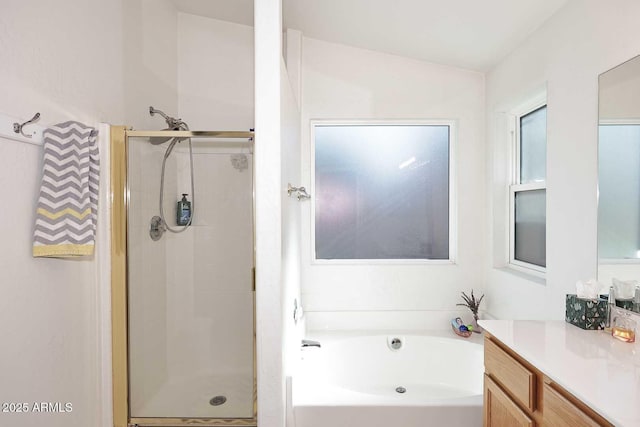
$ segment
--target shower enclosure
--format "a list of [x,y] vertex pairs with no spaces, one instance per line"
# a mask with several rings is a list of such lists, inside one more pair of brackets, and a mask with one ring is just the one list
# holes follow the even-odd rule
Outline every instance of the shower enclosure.
[[[254,267],[253,132],[149,131],[129,131],[116,126],[112,130],[112,279],[114,402],[114,426],[165,426],[188,425],[211,426],[237,425],[256,426]],[[191,203],[191,216],[189,226],[179,226],[177,207],[184,193]]]

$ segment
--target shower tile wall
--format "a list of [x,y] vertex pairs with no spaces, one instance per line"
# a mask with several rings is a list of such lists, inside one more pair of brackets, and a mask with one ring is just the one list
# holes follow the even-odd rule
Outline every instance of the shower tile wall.
[[[252,404],[251,394],[253,379],[253,303],[252,280],[253,254],[252,179],[251,156],[248,154],[248,168],[244,170],[234,169],[228,153],[215,153],[204,148],[194,148],[195,196],[193,223],[185,233],[167,235],[167,347],[169,378],[185,378],[197,376],[214,376],[219,379],[202,391],[212,395],[236,393],[228,388],[239,386],[248,393],[245,403],[250,417]],[[190,193],[189,155],[184,146],[175,155],[177,162],[177,187],[172,200],[174,216],[175,204],[181,193]],[[226,377],[233,377],[232,386],[223,384]]]
[[[133,413],[138,410],[157,393],[168,378],[166,350],[167,344],[167,295],[165,290],[166,276],[165,264],[166,254],[166,246],[162,240],[155,242],[149,238],[149,222],[152,216],[157,215],[158,205],[160,169],[164,151],[162,147],[149,144],[146,140],[132,140],[129,145],[129,157],[130,161],[129,176],[130,199],[129,210],[129,262],[128,266],[129,282],[130,318],[129,341],[136,345],[130,345],[131,375],[130,381]],[[166,177],[167,194],[174,194],[176,187],[175,160],[169,159]]]

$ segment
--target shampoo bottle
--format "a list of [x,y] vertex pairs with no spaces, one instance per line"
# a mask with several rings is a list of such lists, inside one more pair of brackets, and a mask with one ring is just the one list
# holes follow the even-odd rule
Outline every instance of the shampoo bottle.
[[191,202],[187,200],[188,194],[184,193],[183,192],[181,200],[177,202],[177,225],[184,226],[189,225],[191,218]]

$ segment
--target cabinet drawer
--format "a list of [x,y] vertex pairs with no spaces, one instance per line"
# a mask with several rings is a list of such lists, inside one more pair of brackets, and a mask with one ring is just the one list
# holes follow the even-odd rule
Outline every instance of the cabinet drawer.
[[536,399],[535,386],[536,380],[535,373],[528,369],[501,348],[490,339],[485,339],[485,370],[488,375],[505,389],[510,391],[511,396],[532,413],[535,409],[535,397]]
[[515,404],[507,394],[487,375],[484,375],[484,427],[503,427],[507,426],[514,427],[534,427],[535,423],[519,406]]
[[587,427],[597,427],[608,424],[601,424],[595,421],[588,415],[575,405],[549,384],[545,383],[543,389],[544,424],[556,427],[572,427],[576,426]]

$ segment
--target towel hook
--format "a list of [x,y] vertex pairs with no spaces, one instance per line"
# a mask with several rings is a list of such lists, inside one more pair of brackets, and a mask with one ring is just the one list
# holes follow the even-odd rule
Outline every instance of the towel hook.
[[13,123],[13,129],[15,133],[19,133],[26,138],[30,138],[33,136],[31,135],[24,134],[23,127],[28,124],[36,121],[40,118],[40,114],[38,111],[31,119],[21,124],[16,122],[17,123]]
[[297,200],[300,201],[304,199],[310,199],[311,197],[307,192],[305,188],[306,187],[295,187],[288,183],[288,185],[287,192],[289,197],[291,197],[292,193],[297,193]]

